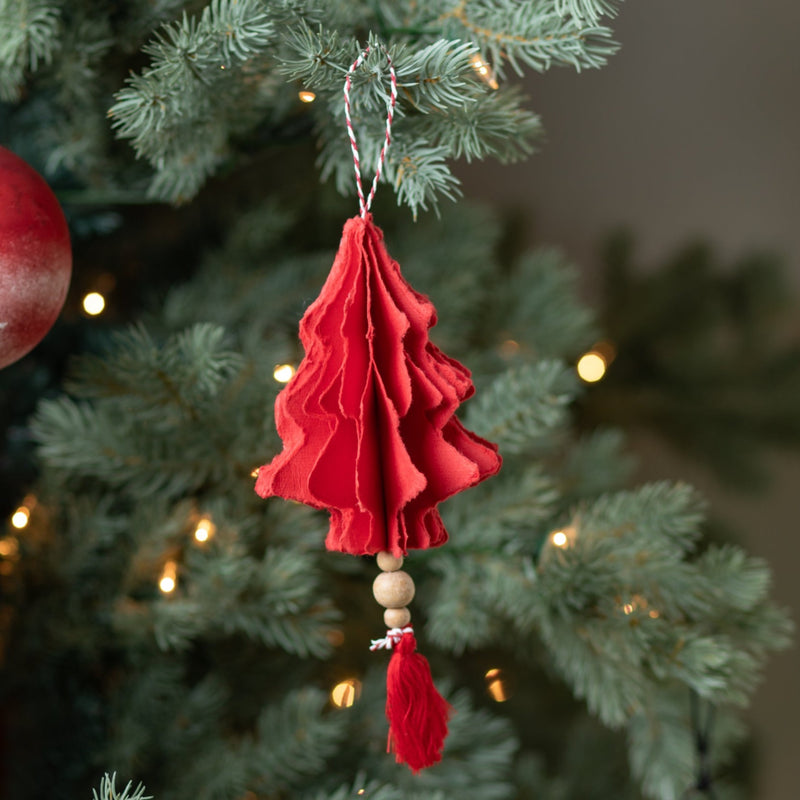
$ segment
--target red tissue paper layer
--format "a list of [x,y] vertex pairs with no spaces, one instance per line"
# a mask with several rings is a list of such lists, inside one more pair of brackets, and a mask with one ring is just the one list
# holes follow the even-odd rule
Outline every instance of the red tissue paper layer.
[[437,509],[437,503],[499,471],[501,460],[495,445],[466,430],[454,415],[458,405],[475,391],[467,368],[442,353],[428,338],[428,331],[437,321],[433,304],[405,281],[398,265],[387,253],[382,233],[369,216],[347,220],[334,264],[320,294],[300,321],[300,338],[306,354],[293,378],[280,393],[275,404],[276,427],[284,446],[283,451],[259,470],[255,491],[263,497],[276,495],[330,511],[330,528],[325,542],[328,549],[362,556],[388,550],[397,557],[411,550],[443,545],[448,536]]

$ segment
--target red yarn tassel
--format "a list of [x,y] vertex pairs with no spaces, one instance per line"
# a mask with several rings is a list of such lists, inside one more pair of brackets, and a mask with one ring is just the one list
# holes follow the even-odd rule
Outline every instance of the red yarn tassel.
[[416,641],[413,633],[405,632],[395,648],[387,670],[387,691],[386,712],[390,727],[387,751],[395,753],[397,763],[406,763],[414,773],[439,762],[448,728],[447,724],[451,707],[435,688],[427,659],[416,651]]

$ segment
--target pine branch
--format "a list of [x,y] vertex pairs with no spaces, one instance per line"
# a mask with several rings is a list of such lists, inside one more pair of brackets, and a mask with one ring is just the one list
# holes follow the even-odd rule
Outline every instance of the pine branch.
[[[521,353],[525,358],[572,358],[584,351],[599,337],[593,312],[577,300],[577,271],[557,249],[541,248],[521,257],[508,281],[501,285],[497,304],[498,310],[495,329],[505,331],[520,345]],[[531,291],[531,286],[537,286],[537,291]]]
[[193,196],[222,160],[228,137],[241,123],[236,114],[245,114],[246,108],[239,93],[245,88],[241,83],[233,84],[232,72],[264,53],[275,35],[274,27],[260,0],[213,0],[199,18],[184,15],[181,22],[164,25],[143,51],[152,58],[150,67],[128,78],[126,87],[117,93],[116,102],[108,113],[119,138],[130,139],[138,157],[146,158],[159,171],[150,189],[152,196],[177,201]]
[[[494,93],[475,64],[492,59],[501,78],[505,59],[519,72],[524,65],[541,70],[562,62],[581,68],[601,65],[614,48],[598,19],[613,12],[615,4],[606,0],[548,0],[518,4],[501,0],[397,6],[379,2],[363,6],[323,1],[265,3],[261,0],[214,0],[195,14],[173,0],[144,5],[135,2],[122,18],[74,10],[62,21],[58,5],[38,0],[26,3],[5,0],[0,9],[13,33],[0,46],[0,90],[16,98],[30,70],[60,93],[56,118],[42,128],[50,173],[66,167],[80,180],[108,190],[122,183],[139,191],[147,172],[119,174],[97,107],[119,82],[114,76],[123,63],[119,55],[134,51],[151,26],[161,24],[141,51],[150,65],[127,76],[108,114],[111,130],[151,167],[147,197],[177,203],[189,200],[224,166],[232,165],[252,141],[280,141],[282,126],[306,112],[322,133],[323,169],[348,194],[352,187],[342,180],[351,161],[342,119],[342,81],[345,73],[366,42],[373,51],[353,77],[352,101],[356,116],[366,120],[365,137],[381,126],[389,76],[382,48],[387,47],[397,70],[400,92],[395,131],[400,153],[389,166],[397,199],[415,214],[457,194],[457,183],[444,159],[496,157],[506,162],[529,154],[540,134],[539,122],[511,92]],[[301,107],[283,75],[318,95],[311,108]],[[335,136],[346,144],[331,148],[327,141]],[[181,19],[167,21],[183,8]]]
[[[343,83],[345,74],[355,59],[351,42],[342,42],[338,31],[326,29],[320,24],[315,32],[302,17],[295,25],[289,26],[286,32],[284,43],[289,52],[282,60],[278,69],[289,78],[299,81],[308,89],[321,90],[330,88],[332,80]],[[372,59],[376,60],[379,54]]]
[[116,788],[116,772],[109,776],[106,772],[100,783],[99,792],[93,789],[93,800],[152,800],[152,796],[145,795],[145,787],[141,784],[134,788],[132,782],[128,782],[120,794]]
[[426,210],[430,207],[438,211],[438,202],[441,197],[454,201],[460,195],[459,182],[444,161],[448,155],[447,148],[440,146],[429,146],[425,140],[410,140],[397,136],[385,170],[386,180],[394,185],[398,204],[408,205],[415,219],[421,210]]
[[404,98],[414,109],[423,113],[440,112],[452,109],[460,109],[474,105],[486,92],[474,68],[474,58],[479,51],[475,43],[456,40],[439,39],[426,46],[415,50],[408,46],[395,48],[392,57],[396,70],[399,90]]
[[42,66],[50,63],[56,50],[60,47],[61,17],[59,6],[47,0],[0,0],[0,30],[4,33],[0,41],[0,100],[12,102],[19,98],[26,71],[34,72]]
[[161,649],[185,650],[198,638],[230,636],[240,633],[250,639],[302,656],[327,657],[331,649],[329,638],[333,624],[340,617],[322,591],[310,555],[283,548],[270,547],[260,561],[238,552],[242,548],[232,548],[227,552],[214,548],[190,553],[181,581],[181,588],[176,597],[166,599],[154,608],[154,634]]
[[[704,504],[695,490],[686,484],[672,484],[661,482],[647,485],[636,491],[628,491],[602,497],[588,509],[580,514],[580,524],[583,531],[582,540],[594,541],[595,534],[602,538],[610,531],[619,531],[620,545],[630,541],[633,548],[646,539],[667,557],[677,557],[692,550],[700,534],[700,526],[704,517]],[[634,519],[639,527],[632,531],[631,524]]]
[[480,435],[499,444],[501,452],[515,453],[540,451],[547,448],[554,434],[564,428],[569,403],[573,400],[578,388],[574,374],[562,362],[545,360],[503,373],[469,405],[465,423]]
[[473,553],[463,556],[443,555],[433,560],[432,567],[441,579],[427,611],[428,621],[426,627],[427,635],[441,647],[461,657],[465,651],[500,644],[503,638],[503,631],[499,624],[502,597],[513,594],[520,586],[508,566],[507,555],[495,556],[485,553],[477,555]]
[[562,482],[561,487],[563,503],[568,507],[572,507],[583,498],[595,498],[605,493],[619,490],[628,484],[634,465],[634,459],[626,450],[625,439],[619,430],[599,430],[574,442],[567,455],[561,471]]
[[[65,398],[41,405],[33,427],[36,435],[47,441],[41,452],[50,461],[81,475],[97,477],[109,486],[128,487],[129,491],[164,492],[175,496],[220,479],[228,471],[237,472],[243,468],[232,453],[231,444],[240,441],[241,432],[226,437],[226,429],[232,429],[234,422],[219,404],[222,388],[230,385],[244,363],[240,356],[227,349],[225,332],[217,326],[199,324],[158,346],[141,327],[118,337],[118,357],[86,358],[77,371],[77,380],[70,385],[77,394],[91,397],[97,401],[91,405]],[[166,436],[181,431],[189,433],[180,452],[176,452]],[[79,446],[71,439],[80,431]]]
[[165,406],[175,406],[191,417],[202,404],[201,398],[215,397],[236,372],[243,368],[244,359],[230,348],[230,337],[222,327],[206,323],[198,323],[160,344],[140,325],[115,335],[112,346],[114,350],[113,362],[107,357],[86,357],[77,364],[68,389],[82,398],[109,398],[133,395],[150,403],[162,413]]
[[187,701],[189,693],[182,684],[183,672],[180,664],[173,662],[167,663],[162,659],[155,658],[150,660],[145,669],[131,670],[125,676],[124,691],[116,694],[111,701],[115,727],[114,736],[110,738],[108,754],[111,761],[131,771],[162,748],[161,740],[177,726],[173,725],[177,707],[192,708],[194,704]]
[[537,0],[513,3],[506,0],[459,0],[443,17],[443,22],[449,22],[462,28],[465,34],[479,43],[499,76],[503,77],[504,63],[508,63],[518,74],[522,74],[522,64],[538,71],[544,71],[555,65],[569,65],[577,70],[601,67],[618,48],[611,38],[610,28],[594,24],[594,15],[586,18],[592,20],[591,24],[584,24],[580,17],[564,16],[562,3],[557,0],[543,3]]
[[512,557],[537,554],[540,544],[539,537],[530,534],[551,523],[562,501],[556,480],[545,472],[539,464],[525,466],[473,490],[469,499],[457,495],[443,507],[448,528],[458,532],[457,540],[452,543],[451,552],[461,555],[500,553]]
[[539,118],[522,107],[522,99],[518,91],[509,89],[492,92],[478,103],[457,108],[447,114],[431,115],[414,120],[412,124],[417,136],[444,146],[451,158],[464,158],[469,161],[491,157],[503,163],[517,161],[532,153],[543,132]]
[[571,16],[576,19],[585,19],[593,23],[598,21],[603,16],[614,17],[622,0],[553,0],[554,11],[561,16]]
[[[368,781],[362,776],[358,776],[351,784],[344,784],[334,791],[320,790],[306,796],[306,800],[349,800],[353,797],[363,795],[375,800],[405,800],[406,796],[398,787],[372,780]],[[446,800],[443,794],[437,793],[431,796],[431,800]]]
[[327,759],[331,757],[341,743],[345,732],[343,719],[333,714],[323,712],[328,700],[325,693],[309,689],[292,692],[281,702],[269,706],[260,714],[257,724],[257,735],[248,749],[248,762],[250,766],[251,784],[256,791],[270,792],[293,785],[299,777],[317,774],[324,769]]
[[[234,45],[219,49],[219,24],[211,24],[230,10],[217,4],[206,9],[199,21],[185,17],[181,24],[166,25],[145,51],[153,59],[150,68],[130,78],[110,112],[118,137],[130,139],[138,155],[148,160],[158,170],[150,188],[151,196],[177,201],[193,196],[226,156],[235,112],[241,129],[246,127],[245,100],[226,94],[223,100],[213,90],[234,75],[220,76],[220,65],[226,70],[249,69],[280,28],[281,40],[273,55],[276,69],[319,95],[312,110],[323,139],[321,165],[323,176],[335,175],[339,191],[350,191],[347,173],[351,160],[343,125],[333,129],[331,122],[342,119],[342,78],[363,46],[329,25],[325,8],[310,4],[292,17],[279,5],[261,9],[250,29],[239,29],[243,14],[226,22]],[[361,140],[381,140],[380,132],[388,88],[387,64],[382,49],[385,43],[397,71],[400,93],[393,149],[387,168],[386,182],[393,183],[400,204],[408,205],[414,214],[435,205],[438,197],[454,198],[458,184],[443,160],[448,157],[517,159],[530,152],[541,131],[536,117],[522,110],[513,92],[494,96],[474,68],[479,46],[502,41],[503,33],[486,39],[486,29],[471,24],[460,6],[442,15],[437,23],[447,28],[449,18],[459,21],[458,37],[437,36],[430,30],[422,40],[383,42],[371,33],[367,41],[372,51],[353,77],[352,101],[355,117],[368,120]],[[579,66],[598,66],[607,52],[598,42],[608,31],[582,28],[578,36],[565,22],[554,35],[556,11],[536,15],[528,40],[517,49],[502,48],[518,71],[521,61],[540,69],[563,60]],[[489,8],[478,5],[474,10],[478,18],[498,25],[517,26],[524,15],[502,6]],[[415,129],[411,117],[422,114],[433,117]],[[603,4],[586,3],[581,10],[588,17]],[[215,123],[208,121],[213,96]],[[367,152],[363,163],[375,163]],[[274,91],[267,102],[276,102]]]
[[[689,695],[684,687],[673,686],[654,695],[648,705],[632,717],[628,729],[628,747],[632,772],[640,780],[647,795],[656,798],[685,798],[692,789],[699,789],[696,782],[697,758],[694,737],[686,735],[690,726]],[[746,738],[746,729],[741,720],[728,710],[716,708],[715,713],[714,738],[711,747],[714,763],[724,763],[730,760],[736,748]]]

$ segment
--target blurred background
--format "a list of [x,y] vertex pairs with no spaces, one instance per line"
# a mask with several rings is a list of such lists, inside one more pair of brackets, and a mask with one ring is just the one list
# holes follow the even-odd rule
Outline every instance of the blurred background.
[[[614,28],[622,49],[606,68],[579,75],[563,69],[526,79],[526,88],[548,134],[539,154],[522,164],[503,167],[493,163],[471,165],[461,171],[466,197],[485,200],[518,216],[524,238],[558,244],[581,266],[584,296],[596,307],[603,289],[601,246],[609,231],[622,226],[634,232],[637,266],[653,270],[694,239],[707,242],[723,265],[754,251],[769,251],[782,260],[795,294],[800,288],[800,104],[796,101],[800,68],[800,5],[788,0],[703,0],[647,0],[624,5]],[[634,436],[640,478],[680,478],[694,483],[709,497],[714,512],[753,553],[768,560],[775,574],[775,600],[791,608],[796,621],[800,616],[800,545],[796,526],[800,509],[800,458],[776,447],[767,458],[765,486],[730,485],[719,480],[717,472],[670,448],[662,438],[642,432]],[[796,645],[772,659],[751,711],[760,765],[757,797],[761,800],[791,800],[798,796],[800,724],[800,654]],[[800,333],[800,312],[783,334],[796,342]],[[770,384],[756,388],[769,395]]]

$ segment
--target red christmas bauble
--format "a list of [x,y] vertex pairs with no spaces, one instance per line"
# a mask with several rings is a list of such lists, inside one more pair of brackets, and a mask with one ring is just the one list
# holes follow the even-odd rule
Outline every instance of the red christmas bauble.
[[70,279],[72,260],[69,234],[65,217],[55,196],[43,178],[23,160],[5,148],[0,147],[0,368],[7,366],[28,353],[46,334],[54,323],[65,301]]

